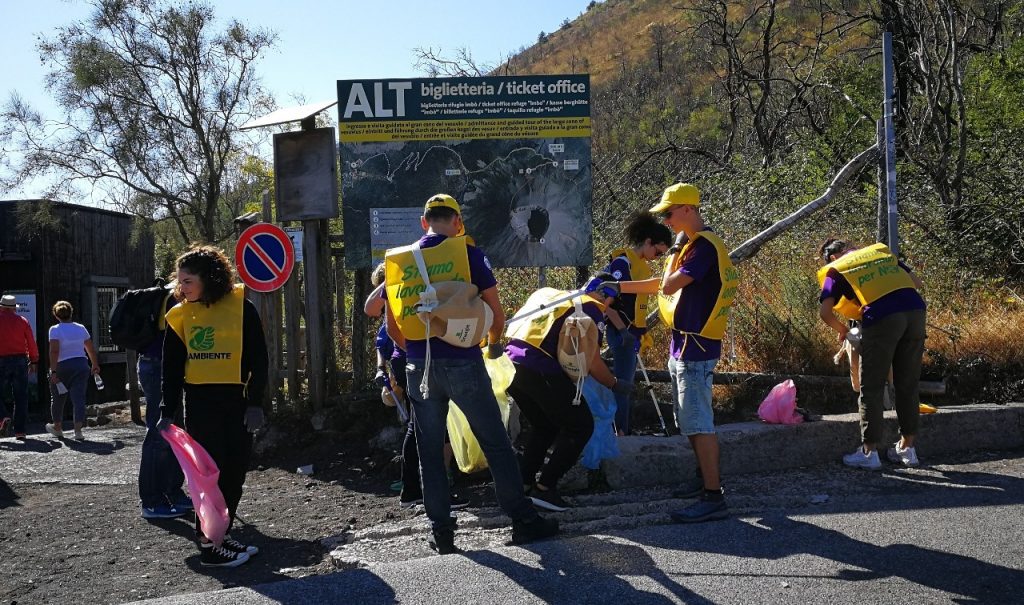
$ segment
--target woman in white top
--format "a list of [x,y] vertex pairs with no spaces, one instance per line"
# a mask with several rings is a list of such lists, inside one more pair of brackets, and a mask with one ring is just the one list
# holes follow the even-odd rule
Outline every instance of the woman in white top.
[[[66,400],[69,394],[73,404],[74,434],[76,440],[84,440],[82,429],[85,422],[86,392],[90,374],[98,375],[100,371],[96,348],[87,329],[81,324],[71,321],[73,313],[72,305],[66,301],[58,301],[52,308],[53,315],[60,322],[49,329],[49,374],[51,397],[51,415],[53,422],[46,425],[46,430],[55,437],[63,438],[62,424]],[[86,353],[91,364],[91,370],[86,358]]]

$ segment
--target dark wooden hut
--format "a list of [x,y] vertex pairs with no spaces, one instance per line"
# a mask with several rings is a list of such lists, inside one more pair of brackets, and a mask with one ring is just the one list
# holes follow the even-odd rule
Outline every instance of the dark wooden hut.
[[[126,352],[110,342],[107,324],[110,309],[124,290],[150,286],[154,276],[154,245],[152,236],[147,233],[132,239],[133,219],[130,215],[92,207],[39,200],[0,200],[0,292],[18,297],[20,311],[34,316],[34,328],[41,359],[40,378],[48,370],[47,337],[49,327],[56,322],[50,310],[57,300],[68,300],[75,309],[74,319],[88,328],[98,349],[105,389],[98,392],[92,384],[89,388],[89,403],[126,400]],[[29,407],[30,415],[48,417],[48,392],[46,388],[36,389]],[[46,225],[24,219],[27,213],[39,213],[49,218]]]

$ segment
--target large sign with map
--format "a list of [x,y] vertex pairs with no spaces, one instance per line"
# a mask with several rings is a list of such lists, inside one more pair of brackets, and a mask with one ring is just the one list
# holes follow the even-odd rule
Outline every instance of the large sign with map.
[[389,248],[409,244],[423,235],[420,218],[425,201],[435,193],[448,193],[459,201],[467,231],[495,267],[584,266],[593,262],[591,201],[590,96],[589,75],[571,75],[365,80],[338,81],[339,130],[346,265],[352,268],[368,268]]

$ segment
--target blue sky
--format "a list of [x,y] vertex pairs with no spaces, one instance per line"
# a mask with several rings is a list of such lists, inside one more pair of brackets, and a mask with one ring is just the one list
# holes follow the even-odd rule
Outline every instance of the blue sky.
[[[259,73],[281,107],[294,105],[293,95],[304,95],[306,102],[335,99],[337,79],[408,77],[421,75],[414,67],[414,47],[431,47],[449,54],[461,47],[469,48],[477,62],[492,63],[505,54],[535,43],[538,33],[555,31],[565,18],[573,19],[583,11],[590,0],[435,0],[431,1],[399,0],[373,2],[296,0],[217,0],[212,2],[220,18],[235,18],[247,24],[277,30],[278,44],[259,65]],[[89,16],[89,8],[84,2],[55,0],[0,0],[5,30],[0,39],[0,96],[5,101],[14,90],[46,115],[55,116],[56,107],[50,102],[43,83],[44,71],[35,48],[37,35],[51,36],[55,28]],[[33,196],[30,188],[22,193]]]

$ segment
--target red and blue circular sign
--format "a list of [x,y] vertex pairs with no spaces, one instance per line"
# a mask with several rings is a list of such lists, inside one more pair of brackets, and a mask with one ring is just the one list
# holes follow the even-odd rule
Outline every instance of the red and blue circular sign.
[[245,230],[241,235],[236,245],[235,254],[236,266],[241,280],[251,289],[258,292],[270,292],[278,289],[286,283],[294,267],[295,259],[293,244],[285,231],[278,226],[268,223],[258,223]]

